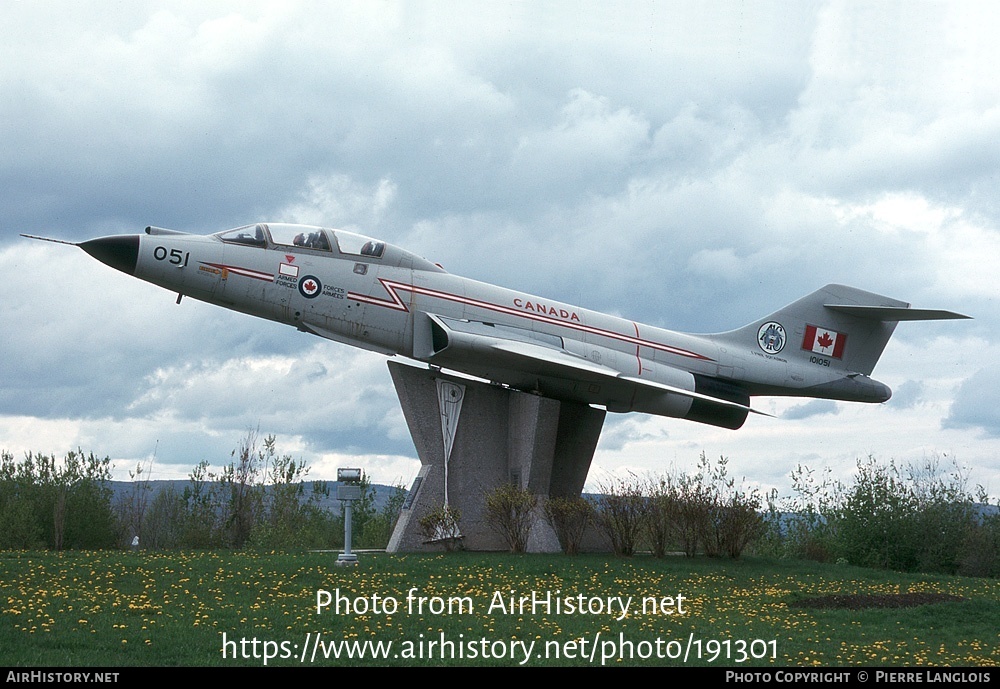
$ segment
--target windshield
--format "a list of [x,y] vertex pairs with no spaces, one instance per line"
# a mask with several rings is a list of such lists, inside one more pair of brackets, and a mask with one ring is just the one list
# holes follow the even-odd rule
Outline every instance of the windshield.
[[249,225],[218,233],[215,235],[225,242],[242,244],[246,245],[263,247],[267,245],[263,229],[261,224]]

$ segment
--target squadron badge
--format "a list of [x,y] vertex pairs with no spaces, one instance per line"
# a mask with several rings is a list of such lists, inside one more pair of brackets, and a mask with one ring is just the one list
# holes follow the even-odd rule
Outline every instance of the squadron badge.
[[757,338],[758,344],[763,351],[770,354],[777,354],[782,350],[786,342],[786,334],[782,325],[774,321],[770,321],[765,323],[759,328]]

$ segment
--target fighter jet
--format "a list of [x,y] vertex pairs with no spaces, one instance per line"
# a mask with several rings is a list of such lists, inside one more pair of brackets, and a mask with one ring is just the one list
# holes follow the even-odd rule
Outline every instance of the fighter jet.
[[283,223],[256,223],[205,236],[148,226],[143,234],[101,237],[76,244],[91,256],[120,271],[177,293],[177,304],[185,296],[282,323],[331,340],[465,374],[514,389],[557,399],[602,407],[611,412],[639,412],[678,418],[738,430],[752,411],[751,396],[792,396],[875,403],[890,399],[890,388],[869,377],[899,321],[969,318],[951,311],[910,308],[908,303],[847,286],[829,284],[775,312],[735,330],[714,334],[680,333],[454,275],[433,262],[392,244],[344,230]]

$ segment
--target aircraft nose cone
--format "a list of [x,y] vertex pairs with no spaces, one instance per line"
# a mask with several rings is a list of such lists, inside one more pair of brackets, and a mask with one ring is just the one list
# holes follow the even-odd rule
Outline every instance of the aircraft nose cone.
[[78,245],[94,258],[114,268],[133,276],[136,268],[139,248],[139,235],[119,235],[99,238],[83,242]]

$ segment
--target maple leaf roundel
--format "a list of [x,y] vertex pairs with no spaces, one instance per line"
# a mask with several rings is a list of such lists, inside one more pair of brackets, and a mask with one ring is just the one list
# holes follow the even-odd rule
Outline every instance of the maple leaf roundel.
[[314,298],[320,294],[322,290],[322,285],[319,279],[314,276],[306,275],[299,280],[298,289],[301,295],[310,299]]

